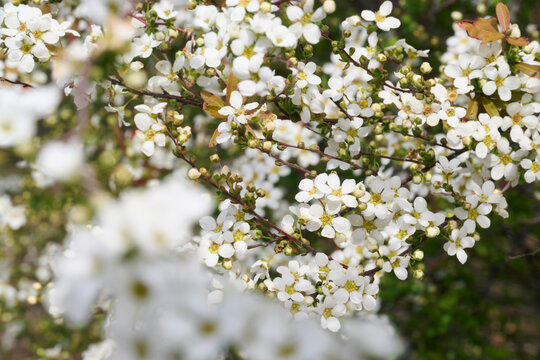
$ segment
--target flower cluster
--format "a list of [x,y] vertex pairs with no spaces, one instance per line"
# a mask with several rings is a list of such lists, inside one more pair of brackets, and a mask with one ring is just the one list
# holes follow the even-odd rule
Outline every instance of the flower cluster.
[[9,3],[0,9],[0,22],[2,26],[0,34],[2,41],[2,45],[7,51],[6,67],[11,68],[18,72],[29,73],[33,71],[35,67],[36,61],[43,62],[47,62],[51,57],[51,49],[60,44],[60,39],[68,34],[78,36],[77,32],[70,29],[72,23],[68,21],[60,23],[49,14],[43,14],[39,8],[26,5],[15,5]]
[[[427,50],[416,49],[392,31],[402,26],[390,2],[338,21],[335,0],[261,1],[257,0],[197,1],[159,0],[136,3],[121,1],[35,1],[30,5],[10,3],[0,7],[0,148],[0,164],[9,159],[6,175],[14,175],[17,185],[0,187],[0,239],[9,245],[4,255],[9,262],[29,261],[21,272],[1,271],[0,299],[7,304],[47,302],[51,322],[88,323],[88,334],[105,332],[89,339],[84,359],[214,359],[218,358],[273,359],[387,358],[399,355],[400,343],[390,324],[377,314],[382,276],[423,278],[422,247],[427,243],[464,263],[495,216],[509,217],[507,193],[517,186],[530,186],[540,181],[540,43],[523,37],[505,5],[497,4],[497,18],[457,22],[438,71]],[[45,353],[63,352],[64,340]],[[376,347],[370,342],[371,330],[381,337]],[[204,188],[214,191],[216,203]],[[12,332],[22,331],[15,321]]]

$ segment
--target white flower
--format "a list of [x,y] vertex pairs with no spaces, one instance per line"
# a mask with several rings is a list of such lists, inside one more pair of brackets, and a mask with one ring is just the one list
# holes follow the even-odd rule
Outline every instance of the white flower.
[[327,295],[321,305],[316,308],[321,314],[321,326],[333,332],[337,332],[342,327],[338,318],[342,316],[346,313],[346,308],[344,302],[348,299],[339,299],[336,297],[331,295]]
[[355,190],[356,186],[356,182],[352,179],[345,179],[341,185],[340,180],[338,176],[334,173],[333,174],[328,175],[327,182],[329,189],[328,188],[327,198],[331,201],[335,201],[342,202],[345,206],[353,208],[359,205],[356,199],[351,193]]
[[0,108],[4,110],[0,112],[0,148],[9,147],[23,143],[31,139],[36,133],[38,119],[47,115],[55,109],[60,100],[59,90],[54,87],[41,87],[23,91],[20,87],[14,88],[4,88],[3,86],[0,90]]
[[485,64],[485,60],[481,57],[477,55],[472,55],[468,53],[464,53],[459,56],[457,64],[450,64],[445,67],[444,72],[445,74],[454,79],[453,83],[459,94],[464,94],[474,89],[470,82],[471,79],[482,77],[482,71],[480,70]]
[[81,142],[77,140],[71,140],[67,142],[59,141],[52,141],[44,145],[37,157],[36,164],[36,168],[45,175],[59,181],[68,181],[78,176],[83,164],[84,160],[83,146]]
[[509,142],[506,138],[501,138],[497,145],[498,155],[491,154],[492,163],[491,176],[493,180],[499,180],[504,176],[508,180],[512,180],[518,176],[518,169],[517,164],[521,158],[524,152],[523,150],[519,151],[512,151]]
[[167,105],[167,103],[159,103],[151,107],[150,106],[143,104],[135,106],[135,110],[140,111],[136,115],[134,120],[138,130],[135,135],[142,141],[141,151],[147,156],[152,156],[156,145],[161,147],[165,146],[166,141],[166,137],[164,133],[166,127],[162,123],[158,122],[158,115],[161,114]]
[[533,161],[529,159],[525,159],[521,160],[521,164],[520,162],[522,168],[527,170],[524,175],[525,180],[527,183],[531,183],[536,181],[540,181],[540,156],[537,156],[535,160]]
[[454,211],[455,215],[461,220],[465,220],[463,227],[467,229],[468,233],[474,232],[476,228],[476,222],[482,228],[487,228],[491,225],[490,219],[486,216],[492,211],[492,205],[490,204],[480,202],[477,198],[473,198],[469,205],[468,210],[461,208],[456,208]]
[[299,6],[293,5],[287,7],[287,16],[294,24],[289,27],[289,30],[296,35],[298,39],[301,35],[308,43],[315,44],[319,42],[321,34],[320,29],[314,22],[322,21],[326,16],[326,14],[322,8],[318,8],[314,13],[313,10],[314,0],[307,0],[301,9]]
[[6,195],[2,195],[0,198],[0,230],[3,226],[7,226],[13,230],[18,230],[24,225],[25,225],[27,220],[25,214],[25,210],[24,206],[20,205],[16,206],[13,205],[10,198]]
[[482,88],[483,93],[487,95],[492,95],[496,90],[501,100],[505,101],[509,101],[512,95],[511,91],[519,88],[520,82],[516,76],[511,76],[509,64],[503,63],[496,66],[489,66],[484,69],[484,74],[489,80]]
[[525,105],[519,102],[513,102],[508,104],[506,108],[507,116],[503,119],[503,123],[500,129],[505,130],[511,127],[510,136],[513,142],[520,143],[529,136],[524,136],[524,128],[533,130],[537,128],[539,122],[538,118],[535,114],[535,106],[532,104],[527,104]]
[[308,221],[306,225],[307,230],[313,232],[318,230],[322,227],[321,235],[328,238],[334,238],[336,233],[344,233],[350,230],[351,224],[346,218],[340,216],[334,217],[339,211],[340,209],[339,203],[328,202],[324,208],[319,204],[315,204],[308,208],[308,211],[303,213],[307,216]]
[[266,31],[266,35],[271,41],[275,46],[287,48],[293,47],[297,44],[297,39],[295,35],[286,27],[282,25],[278,25],[276,26],[272,26]]
[[[319,187],[324,186],[323,189],[327,188],[326,181],[327,174],[320,174],[314,180],[308,179],[302,179],[299,184],[300,192],[296,194],[295,199],[299,202],[307,203],[313,198],[317,199],[323,197],[324,193],[320,191]],[[322,175],[324,175],[324,180],[322,176]]]
[[393,5],[391,1],[385,1],[380,7],[378,11],[375,13],[372,11],[367,10],[363,10],[361,13],[362,18],[368,21],[375,21],[378,28],[384,31],[389,31],[390,29],[397,28],[402,24],[397,18],[388,16],[392,12]]
[[475,132],[473,136],[475,140],[479,141],[475,148],[475,152],[478,157],[482,159],[486,157],[488,153],[496,147],[498,142],[501,140],[501,135],[499,129],[502,123],[502,119],[498,116],[490,117],[487,113],[483,113],[478,116],[478,125]]
[[255,102],[249,103],[244,105],[244,101],[242,96],[240,92],[235,90],[231,94],[229,102],[230,105],[222,107],[218,112],[222,115],[227,116],[229,121],[233,120],[240,124],[244,124],[248,121],[246,120],[252,116],[247,114],[246,115],[246,111],[250,111],[255,109],[260,105]]
[[153,48],[158,46],[161,42],[152,38],[152,37],[145,33],[140,37],[134,39],[132,44],[133,48],[132,50],[135,57],[148,58],[152,54]]
[[401,256],[397,255],[389,258],[389,260],[384,262],[382,269],[386,272],[390,272],[393,270],[397,278],[401,280],[405,280],[408,276],[407,268],[409,264],[410,256]]
[[221,144],[225,143],[231,139],[232,135],[232,130],[231,125],[227,122],[223,122],[218,125],[217,132],[218,130],[219,134],[216,138],[217,144]]
[[297,79],[296,86],[301,89],[302,89],[309,85],[318,85],[322,82],[319,76],[315,75],[316,68],[316,64],[312,62],[305,64],[302,62],[298,62],[297,69],[293,69],[293,74],[295,73]]
[[174,7],[172,3],[166,0],[162,0],[154,4],[153,9],[155,11],[156,11],[158,17],[164,20],[167,20],[172,19],[176,17],[178,13],[177,11],[174,11]]
[[466,227],[460,229],[456,229],[452,230],[450,237],[450,241],[446,242],[443,247],[450,257],[456,255],[461,264],[465,263],[467,259],[467,255],[465,249],[474,247],[475,241],[472,237],[466,235],[468,234]]

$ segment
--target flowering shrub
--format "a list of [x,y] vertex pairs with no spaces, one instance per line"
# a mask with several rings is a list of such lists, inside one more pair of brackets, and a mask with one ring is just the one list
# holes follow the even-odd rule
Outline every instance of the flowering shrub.
[[[1,85],[0,147],[9,164],[2,173],[0,204],[0,236],[7,246],[2,252],[1,308],[13,309],[21,302],[43,306],[62,332],[85,325],[84,339],[56,343],[36,354],[43,358],[60,358],[84,346],[83,359],[213,359],[226,357],[246,359],[322,359],[385,358],[399,356],[403,344],[384,315],[378,315],[380,278],[386,276],[423,278],[423,245],[434,242],[462,264],[494,217],[509,217],[506,195],[515,186],[540,180],[540,44],[523,37],[504,3],[496,4],[496,16],[456,22],[439,70],[432,68],[428,50],[419,50],[392,35],[402,25],[388,0],[377,9],[343,19],[338,33],[324,22],[337,9],[334,0],[266,1],[253,0],[187,1],[13,1],[0,7]],[[17,317],[7,320],[3,347],[10,348],[24,327]],[[313,55],[324,48],[332,50],[322,64]],[[25,266],[12,273],[11,265],[23,262]]]

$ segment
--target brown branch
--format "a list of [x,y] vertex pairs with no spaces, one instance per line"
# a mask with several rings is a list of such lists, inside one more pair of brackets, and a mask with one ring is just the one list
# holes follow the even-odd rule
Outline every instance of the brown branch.
[[507,259],[508,260],[513,260],[518,259],[529,256],[533,256],[540,252],[540,248],[539,248],[535,250],[534,251],[522,254],[512,256],[508,256]]
[[135,89],[125,84],[121,81],[117,79],[113,78],[108,78],[109,81],[114,84],[119,85],[123,87],[130,92],[141,96],[142,95],[150,96],[156,98],[170,99],[175,100],[184,104],[197,106],[202,108],[203,103],[197,100],[186,98],[179,96],[170,94],[165,92],[163,93],[159,93],[142,90]]
[[16,85],[20,85],[24,88],[33,88],[33,86],[27,83],[17,80],[11,80],[4,77],[0,77],[0,81],[1,81]]
[[[144,19],[140,17],[133,14],[130,14],[131,17],[139,21],[145,25],[145,26],[149,26],[150,24]],[[190,37],[191,34],[187,30],[174,26],[175,29],[185,35],[186,37]],[[160,26],[158,25],[168,26],[168,24],[164,22],[155,22],[154,24]]]

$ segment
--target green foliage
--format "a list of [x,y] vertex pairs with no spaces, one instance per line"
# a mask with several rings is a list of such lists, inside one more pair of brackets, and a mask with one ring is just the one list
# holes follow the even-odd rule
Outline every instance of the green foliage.
[[508,198],[510,208],[515,209],[508,219],[498,219],[489,230],[481,233],[481,239],[471,252],[466,264],[462,265],[454,258],[449,258],[442,249],[442,244],[435,239],[427,242],[423,247],[425,254],[425,277],[420,280],[401,281],[391,276],[382,278],[381,295],[383,302],[382,312],[388,314],[408,342],[408,349],[403,358],[408,359],[535,359],[540,353],[538,342],[540,317],[537,306],[540,302],[540,282],[537,277],[540,266],[537,255],[534,251],[540,249],[540,232],[538,190],[531,186],[518,189]]

